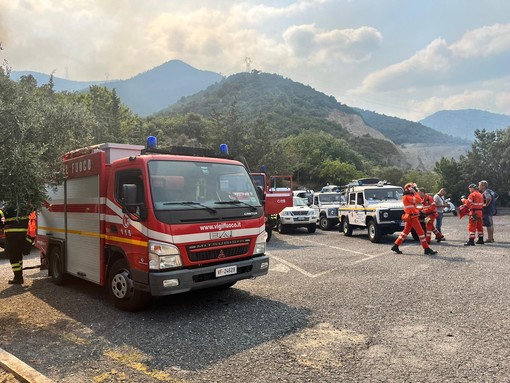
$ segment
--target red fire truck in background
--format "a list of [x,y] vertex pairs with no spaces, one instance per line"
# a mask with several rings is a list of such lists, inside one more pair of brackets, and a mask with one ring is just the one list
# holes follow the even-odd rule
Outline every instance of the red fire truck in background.
[[117,308],[130,311],[141,309],[150,301],[150,296],[162,296],[211,287],[230,287],[238,281],[268,274],[269,260],[265,254],[266,238],[263,209],[254,186],[245,167],[238,161],[187,148],[174,148],[168,152],[154,147],[155,138],[151,137],[146,148],[137,145],[115,144],[102,144],[71,151],[64,156],[66,179],[62,185],[49,190],[49,204],[41,210],[38,219],[37,245],[48,268],[48,273],[56,284],[62,284],[67,274],[75,276],[106,287]]
[[266,223],[267,241],[269,241],[272,235],[272,230],[277,226],[277,216],[284,208],[293,206],[292,176],[270,176],[268,180],[265,173],[250,173],[254,184],[263,191],[264,199],[264,213],[266,217]]

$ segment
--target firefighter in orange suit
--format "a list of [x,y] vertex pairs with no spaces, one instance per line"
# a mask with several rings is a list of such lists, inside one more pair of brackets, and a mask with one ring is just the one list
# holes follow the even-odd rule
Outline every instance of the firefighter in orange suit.
[[422,199],[422,207],[421,212],[425,215],[426,231],[426,239],[427,243],[431,243],[431,237],[432,233],[434,233],[436,241],[439,242],[446,240],[442,234],[435,226],[435,221],[438,215],[436,204],[433,197],[426,193],[424,188],[419,188],[419,194]]
[[22,268],[23,266],[23,249],[25,246],[26,241],[29,217],[29,212],[20,212],[8,203],[0,212],[1,219],[4,226],[5,238],[5,251],[9,257],[12,270],[14,274],[14,278],[8,281],[9,284],[24,284]]
[[475,246],[475,237],[478,232],[478,239],[476,244],[484,244],[483,229],[482,221],[483,215],[482,210],[484,202],[483,196],[478,190],[477,185],[473,183],[468,186],[470,193],[468,197],[462,199],[463,204],[469,208],[468,234],[469,238],[465,246]]
[[404,187],[403,203],[404,207],[404,212],[403,219],[405,223],[404,229],[396,240],[391,250],[398,254],[403,254],[399,247],[404,241],[413,228],[418,235],[421,244],[424,249],[424,253],[427,255],[432,255],[437,254],[437,251],[432,250],[427,243],[424,232],[419,220],[419,215],[420,211],[417,205],[421,203],[422,200],[417,191],[417,187],[415,183],[407,183]]

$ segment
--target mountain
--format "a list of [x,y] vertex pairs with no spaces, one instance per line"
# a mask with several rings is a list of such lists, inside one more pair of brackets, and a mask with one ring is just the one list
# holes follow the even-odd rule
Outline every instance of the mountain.
[[[105,81],[76,81],[59,78],[54,76],[53,79],[54,85],[53,89],[58,92],[68,91],[69,92],[81,91],[86,90],[89,86],[96,85],[101,85],[105,84]],[[19,81],[22,76],[26,76],[31,75],[35,78],[39,86],[45,84],[49,83],[50,75],[38,72],[30,71],[12,71],[10,74],[10,78],[15,81]]]
[[[199,70],[179,60],[173,60],[126,80],[82,82],[72,81],[54,77],[54,90],[59,91],[87,91],[90,85],[100,85],[111,89],[115,88],[117,94],[123,103],[140,116],[148,116],[176,102],[182,97],[191,95],[223,79],[223,76],[215,72]],[[32,74],[40,85],[49,82],[49,75],[33,72],[18,72],[12,71],[11,76],[12,80],[17,80],[23,75]]]
[[223,79],[223,76],[215,72],[199,70],[179,60],[173,60],[168,62],[143,73],[137,75],[127,80],[113,81],[104,85],[110,89],[115,88],[117,94],[125,105],[130,107],[133,111],[141,116],[147,116],[159,111],[176,102],[182,97],[188,96],[194,94]]
[[377,130],[395,143],[400,145],[405,144],[414,144],[418,143],[434,145],[439,144],[443,145],[448,144],[457,145],[462,144],[469,145],[469,141],[459,142],[459,139],[436,130],[422,124],[395,117],[388,116],[374,112],[356,108],[354,108],[363,118],[369,125]]
[[447,110],[439,111],[431,115],[420,121],[422,124],[444,133],[454,136],[473,141],[475,138],[474,133],[476,129],[490,131],[505,129],[510,126],[510,115],[498,114],[475,109],[466,109],[464,110]]

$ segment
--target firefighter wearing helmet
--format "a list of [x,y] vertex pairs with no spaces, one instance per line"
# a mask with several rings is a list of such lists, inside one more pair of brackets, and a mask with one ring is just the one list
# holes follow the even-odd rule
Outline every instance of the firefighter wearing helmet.
[[399,248],[413,228],[418,235],[421,245],[424,250],[424,254],[429,255],[437,254],[437,251],[432,250],[426,240],[425,234],[419,220],[420,211],[417,205],[422,203],[422,200],[417,191],[417,185],[414,183],[407,183],[404,187],[403,199],[402,199],[404,207],[404,214],[402,218],[405,223],[404,229],[396,240],[391,250],[398,254],[402,254],[402,252]]
[[5,240],[5,251],[9,257],[12,270],[14,274],[14,278],[8,281],[8,284],[24,284],[23,273],[23,252],[26,247],[29,216],[30,211],[21,211],[9,203],[7,203],[5,207],[0,210],[0,216],[6,237]]
[[468,198],[462,198],[462,202],[469,209],[468,234],[468,241],[463,245],[468,246],[475,246],[475,237],[478,232],[478,239],[476,244],[484,244],[483,230],[482,219],[483,215],[482,210],[484,202],[483,195],[479,191],[477,185],[473,183],[468,186],[470,193]]

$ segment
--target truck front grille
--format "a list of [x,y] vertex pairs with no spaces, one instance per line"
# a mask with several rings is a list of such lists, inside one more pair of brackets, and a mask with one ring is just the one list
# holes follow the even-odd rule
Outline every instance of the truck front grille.
[[[403,209],[396,209],[392,210],[383,210],[379,212],[379,216],[381,221],[401,221],[402,218],[401,218],[404,213]],[[384,218],[383,213],[387,213],[390,215],[386,218]]]
[[195,262],[218,259],[222,259],[247,254],[250,248],[250,239],[238,239],[236,240],[227,240],[219,242],[215,242],[198,245],[190,245],[186,247],[186,250],[190,261]]

